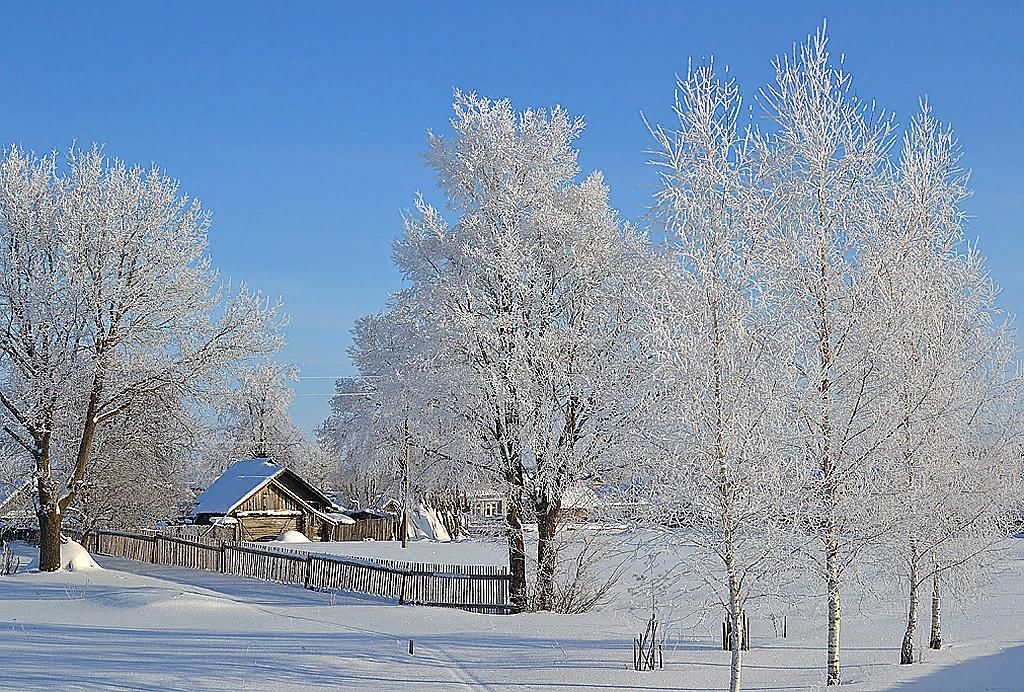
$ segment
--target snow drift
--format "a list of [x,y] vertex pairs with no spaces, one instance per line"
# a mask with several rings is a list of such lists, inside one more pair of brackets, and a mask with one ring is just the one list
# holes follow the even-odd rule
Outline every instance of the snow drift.
[[61,570],[72,572],[87,570],[95,570],[102,569],[93,559],[88,551],[79,543],[66,537],[62,537],[60,550],[61,556]]
[[312,541],[301,532],[294,530],[287,530],[279,535],[276,540],[277,542],[292,543],[308,543]]

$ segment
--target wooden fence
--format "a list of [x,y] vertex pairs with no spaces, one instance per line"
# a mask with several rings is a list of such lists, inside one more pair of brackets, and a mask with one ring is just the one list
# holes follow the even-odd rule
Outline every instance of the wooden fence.
[[90,547],[98,554],[158,564],[199,569],[287,584],[298,584],[311,590],[353,592],[394,600],[399,603],[458,608],[483,613],[501,614],[514,612],[509,600],[510,575],[504,566],[451,565],[320,554],[285,547],[217,541],[209,539],[100,530],[93,536]]
[[[337,524],[333,526],[329,540],[338,542],[371,540],[382,541],[400,540],[401,535],[401,521],[390,517],[379,517],[359,520],[352,524]],[[242,524],[189,524],[185,525],[170,525],[162,530],[161,534],[184,538],[211,538],[226,542],[245,540],[238,532]]]
[[220,541],[232,541],[237,540],[237,524],[186,524],[184,525],[170,525],[161,530],[160,534],[189,539],[195,538],[212,539]]
[[368,539],[379,541],[399,540],[401,532],[401,521],[388,517],[381,517],[361,520],[351,524],[338,524],[334,526],[331,537],[332,541],[342,542],[347,541],[362,541]]

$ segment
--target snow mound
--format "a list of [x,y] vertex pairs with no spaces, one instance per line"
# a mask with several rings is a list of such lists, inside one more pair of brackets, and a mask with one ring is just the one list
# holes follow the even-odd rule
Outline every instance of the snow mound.
[[452,540],[435,510],[420,505],[409,514],[409,534],[412,539],[423,539],[442,542],[448,542]]
[[66,571],[73,572],[87,570],[95,570],[102,569],[93,559],[88,551],[79,543],[66,537],[62,537],[60,550],[61,556],[61,569]]
[[276,540],[277,542],[292,543],[308,543],[312,541],[302,533],[295,530],[288,530],[279,535]]

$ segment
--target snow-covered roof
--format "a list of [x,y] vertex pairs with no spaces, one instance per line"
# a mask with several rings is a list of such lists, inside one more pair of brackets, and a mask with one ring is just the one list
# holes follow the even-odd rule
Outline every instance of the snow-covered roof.
[[266,459],[256,458],[235,462],[198,497],[191,515],[196,516],[202,514],[227,514],[254,492],[286,470]]
[[338,524],[356,524],[355,520],[347,514],[338,512],[328,512],[323,515],[332,521]]
[[21,496],[30,489],[30,481],[27,479],[21,479],[8,483],[0,483],[0,513],[2,513],[7,505],[12,504]]

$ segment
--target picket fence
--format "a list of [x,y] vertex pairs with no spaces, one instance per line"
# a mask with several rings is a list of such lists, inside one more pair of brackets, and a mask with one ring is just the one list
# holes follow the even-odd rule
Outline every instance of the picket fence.
[[503,566],[436,564],[322,554],[287,548],[201,538],[100,530],[92,538],[88,546],[97,554],[165,565],[205,570],[287,584],[298,584],[310,590],[352,592],[395,600],[399,603],[456,608],[482,613],[505,614],[514,612],[510,600],[510,576]]

